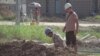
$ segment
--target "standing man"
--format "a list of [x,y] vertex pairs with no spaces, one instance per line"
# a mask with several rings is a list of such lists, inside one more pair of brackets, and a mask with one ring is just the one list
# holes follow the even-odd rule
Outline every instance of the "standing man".
[[31,3],[34,5],[33,14],[33,18],[32,22],[34,23],[34,18],[36,22],[38,24],[39,24],[40,14],[40,12],[41,4],[36,2]]
[[66,3],[64,7],[65,7],[65,11],[67,15],[68,13],[68,18],[67,16],[66,20],[67,18],[66,23],[63,29],[63,32],[66,32],[66,44],[68,47],[69,48],[70,48],[75,51],[76,54],[77,52],[77,48],[76,39],[76,35],[78,32],[79,25],[78,20],[78,16],[74,10],[72,9],[72,5],[70,3]]

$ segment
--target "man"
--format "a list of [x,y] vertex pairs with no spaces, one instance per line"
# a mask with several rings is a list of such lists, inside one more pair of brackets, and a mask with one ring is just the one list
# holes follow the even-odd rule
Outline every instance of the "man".
[[55,33],[49,28],[45,29],[45,34],[49,37],[51,37],[54,43],[54,45],[56,48],[61,47],[65,48],[63,47],[65,47],[63,39],[59,36],[61,35],[58,35]]
[[[74,52],[69,50],[68,47],[67,47],[64,39],[62,39],[61,36],[55,33],[50,28],[48,28],[45,30],[45,33],[48,37],[51,37],[53,41],[53,44],[48,44],[46,45],[44,44],[45,46],[49,45],[49,47],[54,45],[54,46],[56,49],[63,49],[64,52],[69,52],[69,54],[66,54],[67,56],[70,55],[71,53],[74,53]],[[75,54],[76,54],[76,53]]]
[[36,2],[31,3],[34,5],[33,16],[33,23],[35,18],[36,23],[39,24],[40,14],[40,12],[41,4]]
[[63,32],[66,32],[66,44],[68,47],[69,49],[71,47],[72,50],[73,48],[76,54],[77,50],[76,39],[76,34],[78,33],[78,29],[79,25],[78,20],[78,16],[72,8],[72,5],[70,3],[66,3],[65,6],[65,11],[67,15],[68,13],[68,18],[67,16],[66,20],[67,18],[66,23],[63,29]]

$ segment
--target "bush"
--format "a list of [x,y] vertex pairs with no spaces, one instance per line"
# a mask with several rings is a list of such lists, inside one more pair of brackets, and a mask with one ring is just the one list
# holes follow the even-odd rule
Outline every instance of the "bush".
[[[15,14],[12,13],[13,14],[9,13],[7,14],[7,12],[6,13],[0,11],[0,20],[14,20],[16,17]],[[7,14],[7,15],[6,15]]]
[[14,16],[1,16],[0,14],[0,20],[13,20],[17,18]]
[[2,20],[13,20],[17,17],[13,16],[7,16],[2,18],[4,19]]

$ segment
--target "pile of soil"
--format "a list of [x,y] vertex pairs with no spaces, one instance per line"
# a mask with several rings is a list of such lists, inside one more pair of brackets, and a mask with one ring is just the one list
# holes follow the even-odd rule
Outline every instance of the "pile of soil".
[[26,41],[22,40],[20,41],[16,41],[8,42],[4,44],[0,44],[0,56],[66,56],[70,53],[68,51],[62,48],[54,49],[56,48],[48,48],[43,45],[41,45],[32,41]]
[[[33,41],[19,40],[15,40],[17,41],[12,41],[1,44],[0,45],[0,56],[72,56],[76,54],[72,52],[71,52],[67,49],[63,48],[59,48],[49,47],[49,48],[45,45],[44,45],[41,43]],[[78,43],[78,46],[79,50],[81,46],[81,48],[86,44],[87,45],[91,45],[89,44],[91,43],[87,44],[80,41],[76,42]],[[85,56],[87,55],[79,54],[76,56]],[[85,46],[82,50],[87,47]],[[89,48],[91,49],[90,46]]]

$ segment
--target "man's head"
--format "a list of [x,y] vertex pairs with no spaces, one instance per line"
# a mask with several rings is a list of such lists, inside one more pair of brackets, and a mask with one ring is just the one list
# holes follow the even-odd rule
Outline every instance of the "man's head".
[[64,7],[65,12],[70,13],[72,10],[72,5],[70,3],[66,3]]
[[53,31],[49,28],[46,28],[45,30],[45,34],[50,37],[54,36],[53,35]]

